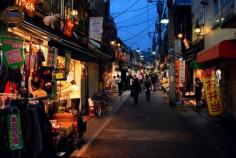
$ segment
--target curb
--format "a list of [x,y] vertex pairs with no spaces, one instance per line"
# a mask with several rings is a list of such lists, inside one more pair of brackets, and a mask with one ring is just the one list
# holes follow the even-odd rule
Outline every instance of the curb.
[[82,155],[86,153],[87,150],[92,143],[99,135],[102,131],[111,121],[113,116],[116,114],[123,104],[127,99],[128,98],[130,93],[129,91],[124,91],[126,92],[123,92],[122,96],[117,96],[115,100],[113,101],[112,106],[112,107],[116,107],[112,109],[112,111],[105,119],[102,124],[96,131],[92,136],[87,142],[87,143],[83,145],[80,149],[75,150],[70,156],[70,158],[74,158],[78,157],[76,158],[82,157]]

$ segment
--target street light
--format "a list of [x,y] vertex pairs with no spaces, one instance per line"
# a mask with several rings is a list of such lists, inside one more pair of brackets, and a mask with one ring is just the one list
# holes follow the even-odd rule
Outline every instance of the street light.
[[169,23],[169,19],[168,21],[166,14],[164,13],[163,17],[160,22],[162,23],[160,24],[168,24]]
[[136,52],[140,53],[138,52],[141,52],[139,48],[138,49],[137,47]]

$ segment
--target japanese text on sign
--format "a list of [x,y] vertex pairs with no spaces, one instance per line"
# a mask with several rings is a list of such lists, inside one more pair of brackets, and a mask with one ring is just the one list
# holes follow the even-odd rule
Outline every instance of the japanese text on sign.
[[209,114],[212,116],[218,116],[222,114],[223,112],[223,107],[221,103],[220,95],[220,91],[218,86],[217,85],[216,74],[216,70],[214,69],[207,69],[203,71],[203,77],[204,75],[203,82],[204,88],[206,95],[206,96],[208,107]]

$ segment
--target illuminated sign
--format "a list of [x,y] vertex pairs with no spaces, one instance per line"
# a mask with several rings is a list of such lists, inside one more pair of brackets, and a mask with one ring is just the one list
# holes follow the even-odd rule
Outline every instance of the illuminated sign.
[[18,8],[14,7],[10,7],[5,10],[4,11],[2,15],[2,19],[5,25],[9,27],[15,27],[20,26],[23,20],[23,15],[22,10],[21,12]]
[[220,90],[218,86],[217,85],[216,70],[214,69],[207,69],[203,71],[203,77],[204,75],[203,82],[204,88],[206,96],[208,107],[209,114],[212,116],[218,116],[222,115],[223,111],[223,107],[220,96]]
[[27,12],[29,16],[34,16],[36,1],[34,0],[16,0],[15,4],[21,8],[26,12]]

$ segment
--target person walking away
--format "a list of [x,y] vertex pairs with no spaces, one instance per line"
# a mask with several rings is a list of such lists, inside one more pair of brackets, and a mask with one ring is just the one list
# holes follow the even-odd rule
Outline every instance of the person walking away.
[[138,96],[140,92],[141,94],[141,88],[140,83],[138,78],[136,77],[134,80],[133,84],[132,85],[133,96],[134,100],[134,104],[137,105],[138,103]]
[[155,88],[157,80],[157,79],[155,75],[153,74],[152,73],[151,79],[153,91],[156,91],[156,86]]
[[201,101],[202,94],[201,90],[202,92],[203,84],[199,78],[195,78],[195,93],[196,105],[196,109],[200,111],[201,109],[200,101]]
[[116,82],[118,86],[119,96],[123,95],[122,94],[121,89],[122,91],[122,86],[121,79],[119,75],[117,75],[117,77]]
[[147,102],[150,102],[151,90],[151,82],[148,76],[146,75],[145,83],[146,93],[146,98]]

